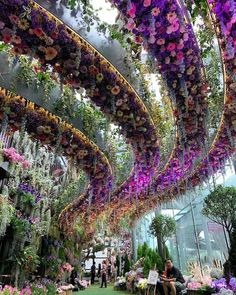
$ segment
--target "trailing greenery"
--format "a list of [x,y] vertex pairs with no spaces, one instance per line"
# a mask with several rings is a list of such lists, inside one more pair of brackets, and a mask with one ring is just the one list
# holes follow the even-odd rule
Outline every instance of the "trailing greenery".
[[9,200],[7,196],[0,195],[0,221],[1,219],[0,226],[0,237],[4,235],[7,227],[10,223],[14,213],[15,209],[13,205]]

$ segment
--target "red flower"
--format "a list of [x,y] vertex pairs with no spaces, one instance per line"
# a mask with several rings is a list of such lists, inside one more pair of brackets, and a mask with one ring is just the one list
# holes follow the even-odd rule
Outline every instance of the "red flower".
[[34,34],[38,37],[40,37],[44,35],[44,31],[40,28],[37,28],[33,29]]

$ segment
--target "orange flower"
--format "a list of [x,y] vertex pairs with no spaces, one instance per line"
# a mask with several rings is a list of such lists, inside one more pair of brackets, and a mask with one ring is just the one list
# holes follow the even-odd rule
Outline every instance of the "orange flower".
[[22,49],[17,47],[13,47],[11,50],[11,53],[15,55],[22,55],[23,51]]
[[120,87],[119,86],[115,86],[111,89],[111,93],[114,95],[118,95],[120,92]]
[[54,59],[57,55],[58,53],[56,49],[52,47],[49,47],[45,48],[45,58],[46,60],[50,60]]

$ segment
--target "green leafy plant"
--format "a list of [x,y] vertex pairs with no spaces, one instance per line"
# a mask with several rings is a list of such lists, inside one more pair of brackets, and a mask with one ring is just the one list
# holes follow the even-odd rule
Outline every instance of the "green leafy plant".
[[17,263],[28,273],[33,273],[37,268],[40,262],[39,256],[37,254],[37,250],[32,246],[26,246],[17,258]]
[[17,234],[20,235],[24,235],[29,229],[30,231],[31,226],[30,222],[28,220],[17,217],[19,216],[13,215],[11,219],[11,223],[13,227],[13,229],[15,229]]
[[7,227],[10,223],[14,213],[15,209],[11,202],[9,201],[8,197],[1,195],[0,196],[0,221],[1,219],[0,228],[0,237],[4,235]]
[[[204,206],[202,212],[204,215],[213,221],[223,226],[227,232],[229,236],[230,241],[229,258],[224,267],[225,273],[229,277],[231,274],[236,275],[236,252],[235,248],[236,238],[236,188],[232,186],[230,187],[223,187],[222,185],[218,185],[204,200]],[[226,237],[226,244],[229,246]]]
[[176,223],[174,219],[174,218],[160,214],[157,214],[153,219],[149,227],[149,230],[151,234],[157,238],[158,248],[160,254],[163,259],[165,259],[166,258],[165,243],[170,236],[175,232],[176,228]]
[[233,229],[233,223],[236,219],[236,188],[231,186],[232,187],[224,187],[221,185],[219,185],[204,199],[204,201],[202,213],[207,217],[216,223],[220,224],[224,227],[231,238],[231,234]]

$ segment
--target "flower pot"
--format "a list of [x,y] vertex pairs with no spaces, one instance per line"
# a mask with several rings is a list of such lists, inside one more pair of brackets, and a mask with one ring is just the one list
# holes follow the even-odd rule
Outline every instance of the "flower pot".
[[67,290],[66,293],[66,295],[72,295],[72,290]]

